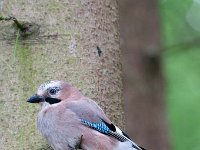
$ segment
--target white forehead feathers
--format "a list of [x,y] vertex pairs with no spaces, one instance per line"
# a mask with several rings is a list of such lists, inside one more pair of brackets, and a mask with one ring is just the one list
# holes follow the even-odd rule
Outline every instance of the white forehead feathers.
[[60,81],[48,81],[40,85],[38,89],[37,94],[39,94],[39,95],[44,93],[45,91],[51,87],[60,87]]

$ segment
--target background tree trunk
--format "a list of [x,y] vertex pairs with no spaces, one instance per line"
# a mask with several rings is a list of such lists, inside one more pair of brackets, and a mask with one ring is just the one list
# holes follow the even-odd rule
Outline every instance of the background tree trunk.
[[[1,15],[7,16],[13,15],[20,20],[22,20],[36,23],[40,25],[40,32],[30,37],[21,38],[10,22],[0,22],[0,75],[0,81],[1,85],[0,92],[0,119],[1,123],[0,130],[0,149],[5,150],[20,150],[24,149],[29,150],[35,150],[48,149],[46,143],[38,132],[35,125],[35,120],[39,107],[38,105],[29,105],[25,100],[34,93],[39,85],[47,80],[64,80],[68,81],[79,88],[88,96],[94,99],[99,103],[114,122],[123,128],[123,112],[121,102],[121,91],[122,87],[121,78],[121,68],[120,59],[118,21],[118,8],[116,0],[103,0],[105,1],[90,0],[78,1],[80,0],[41,1],[23,0],[19,1],[13,0],[2,0],[0,4]],[[97,52],[97,45],[101,48],[102,52],[100,57]]]
[[142,145],[145,148],[151,150],[170,150],[169,144],[166,120],[165,108],[164,95],[162,66],[160,58],[160,34],[159,19],[157,5],[157,0],[120,0],[119,6],[120,10],[120,24],[121,44],[123,59],[123,75],[125,106],[125,111],[127,123],[127,130],[131,137],[135,138],[135,141]]

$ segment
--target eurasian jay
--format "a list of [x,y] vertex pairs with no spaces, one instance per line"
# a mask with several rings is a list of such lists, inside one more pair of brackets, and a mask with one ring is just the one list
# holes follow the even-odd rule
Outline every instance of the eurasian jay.
[[39,130],[42,134],[47,140],[51,147],[55,150],[74,150],[78,148],[85,150],[145,150],[136,144],[122,131],[110,121],[103,111],[97,104],[96,102],[85,96],[76,88],[69,84],[63,81],[48,81],[48,82],[41,84],[38,89],[37,94],[29,98],[27,102],[34,103],[41,103],[41,109],[38,114],[37,121],[37,126]]

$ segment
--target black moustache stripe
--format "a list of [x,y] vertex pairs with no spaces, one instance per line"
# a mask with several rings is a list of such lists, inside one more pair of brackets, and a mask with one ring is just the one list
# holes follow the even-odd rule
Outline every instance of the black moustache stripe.
[[45,101],[51,104],[53,104],[61,102],[61,100],[60,99],[47,97],[46,99],[45,97]]

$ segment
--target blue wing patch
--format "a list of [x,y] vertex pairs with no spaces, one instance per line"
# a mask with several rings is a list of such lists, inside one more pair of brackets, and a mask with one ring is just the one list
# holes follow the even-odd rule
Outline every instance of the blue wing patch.
[[102,121],[96,123],[81,119],[81,122],[86,125],[100,132],[105,134],[109,134],[110,132],[110,130],[104,122]]
[[120,134],[111,130],[113,127],[111,128],[109,128],[109,124],[107,123],[103,120],[100,120],[102,121],[96,123],[94,122],[89,121],[82,119],[81,118],[81,122],[85,125],[98,131],[102,133],[113,137],[117,139],[122,142],[127,141],[128,138],[123,135]]
[[94,122],[89,121],[82,119],[81,118],[81,122],[85,125],[98,131],[102,133],[113,137],[117,139],[122,142],[129,140],[132,144],[132,148],[133,147],[138,150],[146,150],[142,148],[137,146],[136,144],[131,141],[127,135],[123,132],[121,133],[123,134],[118,134],[120,133],[115,132],[116,130],[115,126],[113,124],[109,124],[107,123],[103,120],[100,120],[102,121],[96,123]]

